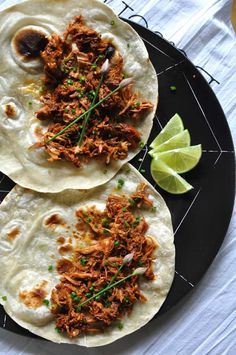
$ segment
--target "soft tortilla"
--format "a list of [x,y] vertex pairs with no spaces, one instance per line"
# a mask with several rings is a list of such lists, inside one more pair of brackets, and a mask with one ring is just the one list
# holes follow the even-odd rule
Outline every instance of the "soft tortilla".
[[[62,35],[70,21],[77,15],[82,14],[87,25],[93,28],[114,43],[123,57],[124,61],[124,70],[127,76],[133,77],[135,81],[134,90],[140,93],[140,96],[153,103],[154,107],[138,125],[138,129],[142,134],[142,140],[146,142],[150,133],[156,108],[158,92],[157,76],[148,56],[147,50],[138,34],[127,24],[118,18],[109,7],[98,1],[92,0],[50,0],[29,0],[0,12],[0,44],[3,55],[1,59],[0,72],[0,149],[1,171],[21,186],[42,192],[57,192],[67,189],[88,189],[102,184],[111,179],[122,165],[134,157],[141,148],[130,152],[126,160],[112,161],[107,167],[99,161],[94,160],[80,168],[76,168],[70,163],[61,161],[52,163],[47,161],[48,155],[43,148],[31,152],[28,148],[38,140],[35,133],[38,127],[42,127],[44,132],[48,128],[34,116],[34,112],[38,110],[40,106],[39,98],[40,80],[42,76],[42,68],[38,60],[30,61],[23,61],[20,57],[15,55],[11,45],[12,40],[17,31],[28,26],[33,26],[49,35],[54,32]],[[9,118],[5,112],[7,103],[15,108],[16,118]],[[126,43],[130,44],[129,49]]]
[[[18,186],[11,191],[0,206],[0,255],[1,263],[0,294],[7,297],[7,301],[0,300],[8,314],[21,326],[40,336],[55,342],[76,344],[89,347],[105,345],[135,331],[149,322],[158,311],[165,300],[171,286],[174,274],[175,252],[171,219],[169,211],[163,199],[143,177],[130,165],[126,165],[121,170],[111,181],[100,187],[85,191],[78,191],[70,190],[56,194],[43,194],[24,189]],[[74,226],[76,220],[74,212],[78,207],[95,205],[100,209],[104,208],[106,199],[109,194],[114,192],[118,179],[125,179],[125,184],[119,193],[132,194],[139,183],[145,181],[148,185],[148,192],[156,207],[156,212],[150,212],[149,208],[140,210],[149,225],[146,235],[155,238],[159,246],[156,250],[156,261],[154,265],[154,271],[157,278],[153,281],[140,281],[141,290],[147,299],[146,303],[136,303],[131,314],[123,320],[124,328],[121,330],[116,327],[111,327],[105,332],[101,334],[81,336],[74,338],[69,338],[56,333],[54,320],[47,307],[43,305],[35,310],[26,307],[20,300],[18,296],[20,291],[25,290],[29,291],[44,280],[48,282],[47,290],[49,299],[52,288],[59,282],[59,276],[56,271],[48,272],[48,265],[54,264],[57,259],[62,257],[58,252],[58,245],[56,240],[59,235],[66,235],[65,227],[61,226],[51,229],[45,226],[45,220],[56,213],[69,225]]]

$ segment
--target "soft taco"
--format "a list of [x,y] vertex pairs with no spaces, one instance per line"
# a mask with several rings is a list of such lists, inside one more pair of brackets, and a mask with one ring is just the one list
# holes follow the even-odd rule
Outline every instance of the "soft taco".
[[0,301],[7,313],[21,326],[42,337],[58,343],[70,343],[91,347],[110,343],[144,326],[158,311],[166,298],[174,277],[175,252],[171,219],[169,211],[163,199],[143,177],[131,166],[125,165],[117,175],[106,184],[89,190],[82,191],[70,190],[56,194],[43,194],[16,186],[5,199],[0,207],[0,256],[1,260]]
[[0,149],[1,171],[22,186],[42,192],[58,192],[66,189],[91,188],[106,182],[118,171],[123,164],[135,156],[146,142],[150,133],[157,103],[158,91],[156,73],[151,63],[146,49],[139,35],[126,23],[117,17],[110,8],[98,1],[76,0],[37,0],[31,1],[27,0],[1,12],[0,21],[0,43],[3,54],[0,67]]

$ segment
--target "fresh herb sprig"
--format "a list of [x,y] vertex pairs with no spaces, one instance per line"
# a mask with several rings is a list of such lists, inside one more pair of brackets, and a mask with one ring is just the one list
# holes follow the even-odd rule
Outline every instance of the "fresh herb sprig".
[[131,78],[126,78],[121,81],[118,87],[117,87],[108,94],[103,98],[95,104],[89,108],[89,109],[79,116],[68,125],[59,132],[52,137],[46,141],[46,144],[52,141],[59,136],[65,132],[90,112],[100,105],[105,101],[112,95],[121,89],[127,86],[133,82],[133,79]]
[[123,259],[122,263],[119,267],[119,268],[115,274],[112,278],[110,282],[109,281],[109,285],[110,285],[114,282],[118,275],[121,271],[125,264],[126,264],[132,261],[134,254],[135,253],[129,253],[131,254],[127,254]]
[[110,284],[95,294],[88,298],[88,299],[77,306],[77,310],[80,311],[82,307],[94,299],[97,298],[97,299],[107,291],[112,288],[122,283],[128,279],[134,276],[136,276],[144,274],[148,268],[140,267],[136,269],[132,272],[132,273],[125,277],[111,284]]
[[[98,87],[97,87],[91,104],[90,108],[94,106],[96,101],[101,87],[104,81],[105,76],[107,72],[109,69],[109,61],[107,58],[101,69],[101,76]],[[88,122],[92,111],[90,111],[87,115],[83,124],[82,130],[77,144],[79,146],[81,146],[85,132],[86,128]]]

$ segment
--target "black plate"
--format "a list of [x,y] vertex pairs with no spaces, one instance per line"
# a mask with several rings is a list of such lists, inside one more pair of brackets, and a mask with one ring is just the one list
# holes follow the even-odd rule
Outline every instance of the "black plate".
[[[146,147],[132,160],[132,164],[141,171],[146,178],[150,181],[163,196],[171,212],[175,236],[176,256],[176,268],[174,281],[168,296],[158,315],[167,311],[186,295],[197,284],[212,262],[224,239],[231,216],[234,202],[234,183],[235,179],[234,162],[234,150],[231,136],[226,119],[217,99],[207,82],[193,64],[178,50],[158,35],[135,23],[128,21],[144,40],[152,62],[155,67],[159,81],[159,104],[150,138],[149,144],[173,115],[177,112],[183,119],[185,128],[189,129],[193,145],[201,143],[204,151],[199,165],[185,176],[189,183],[193,185],[195,189],[184,195],[176,196],[164,192],[156,186],[150,174],[150,159]],[[0,311],[0,326],[11,331],[32,337],[36,337],[19,326],[7,316],[1,306]],[[8,178],[1,176],[0,181],[0,195],[1,201],[15,184]],[[172,93],[170,89],[171,84],[178,89]]]

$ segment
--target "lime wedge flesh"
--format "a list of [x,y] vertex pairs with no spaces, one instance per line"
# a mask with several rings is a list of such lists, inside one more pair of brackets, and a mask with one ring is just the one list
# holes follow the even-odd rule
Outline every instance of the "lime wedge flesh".
[[183,131],[174,136],[160,145],[154,148],[150,153],[150,154],[152,157],[154,153],[166,151],[178,148],[186,147],[190,146],[190,137],[189,132],[187,129]]
[[151,174],[156,183],[164,190],[170,193],[175,194],[182,194],[187,192],[193,188],[188,182],[179,175],[172,169],[160,159],[156,158],[158,159],[153,159],[151,163]]
[[153,158],[158,158],[162,160],[164,162],[177,173],[183,173],[189,171],[195,167],[198,163],[201,157],[202,153],[202,151],[201,144],[198,145],[175,149],[164,152],[158,153],[153,153]]
[[153,141],[150,145],[151,148],[155,148],[157,147],[177,134],[183,131],[184,129],[183,123],[181,117],[176,113],[168,122],[166,125]]

